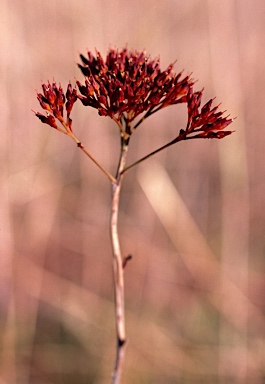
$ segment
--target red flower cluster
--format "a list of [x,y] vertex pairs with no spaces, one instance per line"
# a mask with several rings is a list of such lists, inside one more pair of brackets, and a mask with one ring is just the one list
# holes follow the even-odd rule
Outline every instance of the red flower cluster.
[[[218,106],[212,108],[212,99],[200,108],[201,100],[203,91],[193,92],[194,83],[190,76],[182,77],[181,73],[175,75],[172,63],[164,72],[160,68],[159,59],[153,60],[143,52],[129,51],[125,48],[121,50],[109,49],[105,62],[98,51],[94,57],[91,52],[87,52],[87,57],[80,55],[82,63],[78,65],[85,77],[84,85],[80,81],[76,82],[79,92],[69,84],[65,95],[62,89],[61,85],[57,86],[55,82],[42,85],[43,93],[36,94],[41,106],[47,112],[47,116],[36,112],[36,116],[43,122],[57,129],[56,119],[64,125],[66,124],[71,127],[70,113],[74,104],[78,98],[86,106],[96,108],[100,116],[108,116],[117,122],[123,134],[130,136],[135,128],[139,126],[143,120],[160,109],[170,105],[181,103],[187,103],[188,117],[186,129],[180,131],[181,139],[200,137],[201,138],[222,138],[233,131],[223,131],[233,120],[223,116],[223,112],[217,112]],[[64,107],[66,109],[67,121],[64,120]],[[138,122],[134,120],[139,117]],[[135,125],[132,125],[133,120]]]
[[193,83],[189,76],[181,79],[181,74],[176,75],[173,71],[173,65],[169,65],[165,71],[161,71],[159,60],[152,60],[142,52],[133,51],[129,52],[125,49],[120,51],[112,49],[108,53],[105,63],[98,51],[95,58],[89,51],[87,58],[80,54],[83,65],[79,64],[79,68],[86,77],[85,85],[77,82],[81,96],[78,96],[84,105],[88,105],[98,109],[100,115],[114,117],[118,120],[123,116],[127,119],[127,122],[131,122],[140,114],[149,110],[149,115],[153,111],[169,105],[183,102],[190,88]]
[[186,137],[191,134],[190,138],[222,138],[232,133],[232,131],[223,131],[227,126],[232,123],[233,119],[229,119],[228,117],[223,117],[223,112],[217,112],[218,106],[216,106],[211,109],[213,99],[211,99],[201,108],[200,108],[202,96],[202,91],[197,92],[193,93],[192,87],[187,96],[188,116],[188,120],[186,130],[181,130],[182,135],[184,133]]
[[[47,85],[42,83],[43,94],[37,92],[37,98],[42,108],[48,112],[46,116],[36,112],[36,116],[44,123],[46,123],[53,127],[57,129],[56,118],[63,124],[65,123],[64,118],[64,106],[67,113],[67,124],[71,126],[71,122],[70,115],[73,105],[77,99],[77,92],[76,88],[73,89],[71,84],[69,83],[67,90],[66,95],[64,93],[61,85],[57,86],[57,85],[54,81],[51,85],[48,81]],[[65,100],[67,100],[66,105]]]

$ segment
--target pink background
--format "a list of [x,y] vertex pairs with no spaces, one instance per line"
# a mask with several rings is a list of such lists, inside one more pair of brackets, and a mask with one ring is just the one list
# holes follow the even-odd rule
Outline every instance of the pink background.
[[[264,299],[265,243],[265,172],[264,168],[265,142],[265,46],[264,42],[265,4],[264,0],[187,0],[125,1],[51,0],[0,0],[0,86],[1,104],[0,163],[0,383],[59,383],[86,383],[101,384],[109,382],[114,359],[115,342],[109,222],[110,186],[108,180],[76,147],[70,139],[40,122],[30,110],[40,110],[36,97],[36,90],[41,91],[41,81],[54,79],[65,87],[70,80],[83,78],[76,65],[79,53],[96,48],[105,56],[109,46],[144,49],[154,57],[160,55],[162,68],[177,59],[175,70],[193,74],[198,91],[204,87],[204,102],[213,97],[236,119],[230,127],[237,132],[223,140],[201,140],[179,143],[132,170],[125,178],[120,211],[120,234],[124,254],[132,253],[134,257],[126,269],[126,311],[128,343],[123,383],[152,383],[211,384],[242,383],[263,384],[265,377],[265,303]],[[119,152],[119,130],[110,119],[98,116],[95,110],[84,108],[80,103],[74,107],[73,117],[76,134],[99,161],[114,174]],[[174,138],[185,123],[185,108],[174,106],[154,115],[142,125],[132,138],[128,164]]]

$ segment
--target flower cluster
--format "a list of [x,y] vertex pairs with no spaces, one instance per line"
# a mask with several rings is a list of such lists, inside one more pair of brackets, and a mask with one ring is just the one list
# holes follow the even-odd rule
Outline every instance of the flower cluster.
[[[61,86],[57,86],[55,82],[42,84],[43,94],[37,92],[37,97],[42,108],[46,111],[46,115],[36,113],[37,117],[43,122],[59,130],[56,119],[65,127],[67,126],[72,132],[70,113],[75,102],[78,98],[84,105],[97,109],[100,116],[110,116],[119,126],[122,136],[128,138],[137,127],[150,115],[167,106],[186,102],[188,115],[186,130],[180,130],[179,136],[183,139],[199,137],[204,138],[222,138],[233,132],[224,130],[232,121],[228,116],[224,117],[222,112],[217,112],[218,106],[212,107],[212,98],[201,108],[202,91],[193,92],[194,81],[188,76],[182,77],[182,73],[176,74],[173,70],[173,64],[169,65],[166,70],[161,71],[159,59],[152,59],[143,52],[129,51],[125,48],[121,50],[110,48],[105,61],[99,52],[94,56],[91,52],[87,52],[87,57],[80,55],[82,64],[77,64],[85,77],[84,84],[77,80],[74,89],[69,82],[65,95]],[[64,117],[64,108],[66,112],[66,121]],[[138,121],[134,120],[138,117]]]
[[187,96],[188,119],[187,124],[186,130],[182,130],[179,132],[187,138],[189,134],[189,138],[222,138],[232,133],[232,131],[223,131],[227,126],[232,123],[233,119],[229,119],[228,116],[224,117],[221,111],[217,112],[219,106],[212,107],[213,99],[210,99],[204,106],[200,108],[202,96],[203,91],[193,92],[192,87]]
[[64,107],[66,110],[67,118],[66,123],[71,127],[72,122],[70,118],[70,114],[74,104],[77,99],[77,91],[69,82],[66,94],[65,95],[61,86],[61,85],[57,86],[56,82],[51,83],[49,82],[46,84],[42,84],[43,94],[37,92],[37,98],[42,108],[48,112],[44,115],[36,112],[36,116],[44,123],[48,124],[54,128],[58,129],[56,119],[58,119],[61,124],[65,125],[64,114]]
[[161,71],[159,60],[152,60],[142,52],[135,51],[129,52],[125,48],[121,51],[110,49],[105,62],[98,51],[95,58],[89,51],[86,57],[80,55],[82,62],[79,67],[86,78],[84,86],[78,80],[77,84],[81,95],[79,97],[82,103],[98,109],[100,115],[113,117],[119,120],[123,115],[130,123],[141,113],[146,112],[150,115],[153,111],[169,105],[180,103],[185,101],[185,97],[193,83],[188,75],[181,80],[181,72],[177,76],[173,71],[173,65],[169,65],[165,71]]

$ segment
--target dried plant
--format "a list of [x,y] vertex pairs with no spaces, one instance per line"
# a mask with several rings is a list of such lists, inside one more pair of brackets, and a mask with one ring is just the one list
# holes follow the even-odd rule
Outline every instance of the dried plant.
[[[43,93],[37,93],[37,97],[41,107],[45,110],[46,114],[34,112],[37,117],[44,123],[72,138],[80,149],[102,170],[112,184],[112,198],[110,228],[113,253],[113,264],[117,345],[115,365],[111,383],[116,384],[120,383],[126,338],[125,327],[124,300],[124,269],[131,256],[123,257],[121,253],[118,231],[118,216],[120,192],[124,175],[131,168],[164,149],[180,141],[200,138],[221,139],[233,132],[224,129],[234,121],[228,116],[223,116],[224,112],[218,111],[218,106],[212,106],[213,98],[201,107],[201,101],[204,90],[193,92],[194,82],[190,75],[184,76],[180,73],[176,74],[171,63],[163,72],[160,68],[159,59],[152,59],[142,51],[129,51],[125,48],[120,50],[110,48],[105,61],[99,52],[94,56],[91,52],[87,52],[87,56],[80,55],[82,64],[77,64],[85,77],[83,84],[78,80],[74,86],[69,82],[66,92],[55,82],[42,84]],[[79,99],[83,105],[97,109],[100,116],[108,116],[118,125],[120,140],[120,156],[116,174],[112,175],[97,161],[76,136],[70,116],[73,106]],[[168,106],[183,103],[187,105],[187,126],[177,131],[176,138],[128,166],[126,161],[131,135],[151,115]]]

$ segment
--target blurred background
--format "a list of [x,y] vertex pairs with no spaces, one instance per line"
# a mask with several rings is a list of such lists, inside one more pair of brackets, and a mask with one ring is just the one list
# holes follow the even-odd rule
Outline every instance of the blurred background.
[[[191,0],[79,1],[0,0],[1,90],[0,183],[0,384],[109,383],[115,356],[115,334],[109,225],[111,188],[107,179],[70,139],[40,122],[30,110],[41,111],[36,98],[36,90],[41,91],[41,82],[54,79],[65,87],[69,80],[84,79],[77,67],[79,53],[96,48],[105,56],[110,46],[144,49],[153,57],[160,56],[162,69],[176,59],[175,72],[193,73],[198,91],[204,87],[204,103],[214,96],[223,110],[237,118],[230,128],[237,132],[222,140],[197,140],[179,143],[133,169],[125,176],[121,201],[119,223],[122,251],[134,257],[126,268],[126,314],[128,343],[122,383],[239,384],[244,383],[261,384],[265,382],[265,183],[264,179],[265,125],[264,46],[265,4],[264,0]],[[119,130],[110,119],[98,116],[97,111],[76,103],[73,113],[74,131],[90,152],[111,172],[115,173],[119,152]],[[128,164],[174,138],[186,120],[185,107],[175,106],[157,113],[147,120],[132,137]]]

